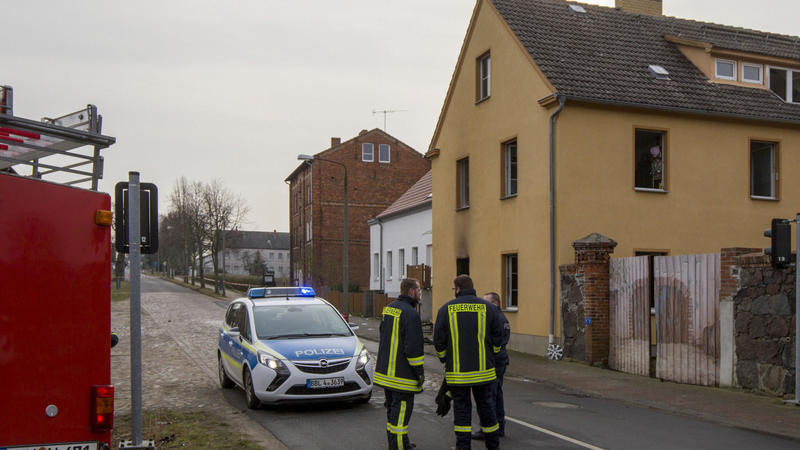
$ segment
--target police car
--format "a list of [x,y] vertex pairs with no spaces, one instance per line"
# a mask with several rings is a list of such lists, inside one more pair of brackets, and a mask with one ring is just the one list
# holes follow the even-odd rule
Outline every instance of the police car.
[[233,300],[226,311],[224,322],[219,331],[218,348],[218,368],[220,385],[225,389],[237,385],[244,389],[248,408],[255,409],[262,405],[298,401],[346,401],[367,402],[371,396],[374,365],[370,354],[343,318],[331,304],[317,296],[311,287],[276,287],[272,288],[251,288],[246,297]]

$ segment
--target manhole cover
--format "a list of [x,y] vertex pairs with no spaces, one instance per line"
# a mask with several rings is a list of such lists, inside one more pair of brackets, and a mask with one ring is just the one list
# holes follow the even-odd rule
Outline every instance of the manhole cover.
[[580,407],[578,405],[560,402],[533,402],[533,405],[538,406],[549,408],[568,409],[576,409]]

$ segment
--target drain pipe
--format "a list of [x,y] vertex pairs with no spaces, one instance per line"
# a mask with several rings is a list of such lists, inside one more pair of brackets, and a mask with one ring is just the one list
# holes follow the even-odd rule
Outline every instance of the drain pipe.
[[556,241],[555,216],[555,138],[554,134],[555,128],[555,119],[563,109],[566,98],[556,92],[555,96],[558,100],[559,104],[557,108],[550,116],[549,131],[549,203],[550,225],[550,315],[548,349],[554,344],[555,300],[556,291],[555,286],[556,279],[555,276],[556,267],[555,250]]

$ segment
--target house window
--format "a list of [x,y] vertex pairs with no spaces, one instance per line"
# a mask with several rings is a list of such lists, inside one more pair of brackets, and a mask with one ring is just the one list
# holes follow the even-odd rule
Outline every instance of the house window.
[[466,258],[457,258],[456,265],[457,272],[457,276],[462,274],[469,275],[469,259],[468,257]]
[[306,240],[307,242],[312,240],[312,226],[311,221],[307,222],[306,223]]
[[269,252],[269,260],[273,260],[274,258],[274,252]]
[[392,279],[392,275],[393,271],[392,268],[392,251],[387,251],[386,254],[386,269],[387,279],[390,280]]
[[661,191],[665,190],[665,132],[661,131],[645,130],[635,129],[635,153],[634,157],[635,165],[635,188],[639,190],[657,190]]
[[390,145],[388,144],[379,144],[379,162],[382,163],[389,163],[390,161]]
[[309,175],[307,181],[307,189],[306,193],[307,203],[311,204],[312,200],[312,179],[311,172],[309,172]]
[[503,172],[502,176],[503,180],[503,190],[502,197],[508,197],[513,196],[517,194],[517,143],[515,140],[503,144]]
[[277,258],[278,256],[278,260],[282,260],[283,259],[283,255],[282,253],[278,253]]
[[742,63],[742,81],[749,83],[758,84],[762,84],[763,80],[763,72],[762,65],[758,64],[746,63]]
[[431,271],[430,275],[431,279],[431,284],[433,280],[433,274],[432,253],[432,244],[428,244],[426,247],[426,264],[431,267]]
[[399,249],[398,254],[398,263],[399,273],[400,277],[404,277],[406,276],[405,255],[405,250],[403,249]]
[[768,85],[770,90],[783,100],[787,102],[800,103],[800,70],[793,70],[771,67],[768,68]]
[[457,208],[460,209],[469,207],[469,158],[464,158],[457,161]]
[[373,256],[373,269],[374,275],[373,273],[374,278],[376,281],[380,279],[380,257],[379,253],[374,253]]
[[750,175],[751,197],[773,199],[777,198],[776,191],[777,172],[776,167],[776,144],[771,142],[750,141]]
[[736,80],[736,61],[729,60],[717,59],[715,66],[715,75],[717,78],[729,80]]
[[503,272],[504,276],[503,295],[503,301],[505,309],[517,309],[518,305],[518,259],[517,254],[509,254],[503,256]]
[[362,161],[367,162],[374,162],[374,144],[370,143],[362,143]]
[[491,56],[489,52],[487,52],[477,59],[477,72],[478,76],[477,97],[477,102],[487,99],[491,93]]
[[415,266],[419,264],[418,257],[418,247],[412,247],[411,252],[411,264]]

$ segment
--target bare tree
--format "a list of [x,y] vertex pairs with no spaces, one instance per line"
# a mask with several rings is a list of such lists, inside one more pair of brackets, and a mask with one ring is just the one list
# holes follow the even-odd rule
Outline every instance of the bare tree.
[[192,182],[188,194],[188,205],[187,214],[190,225],[190,237],[193,244],[194,254],[197,258],[200,283],[201,287],[205,288],[205,259],[210,248],[210,241],[212,234],[211,223],[205,209],[204,195],[207,188],[203,182]]
[[[176,181],[170,196],[170,201],[171,207],[176,219],[174,226],[178,228],[177,230],[183,245],[183,256],[184,282],[189,283],[190,266],[192,268],[193,252],[193,247],[190,216],[190,202],[191,189],[190,184],[185,177],[181,177]],[[194,278],[192,277],[192,284],[194,284]]]
[[[219,180],[215,180],[205,186],[203,193],[203,207],[210,224],[210,246],[215,279],[219,278],[219,253],[222,248],[223,234],[228,230],[236,229],[240,227],[249,210],[244,201],[239,195],[230,192]],[[215,284],[215,293],[220,291],[219,287]]]

